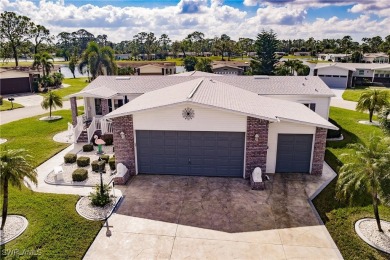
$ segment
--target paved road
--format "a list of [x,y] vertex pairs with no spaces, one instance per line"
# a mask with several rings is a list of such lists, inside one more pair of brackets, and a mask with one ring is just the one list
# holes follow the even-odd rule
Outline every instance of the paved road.
[[355,109],[357,102],[343,100],[342,95],[344,91],[344,89],[330,89],[335,93],[336,97],[331,98],[331,106],[336,107],[352,110],[356,110]]

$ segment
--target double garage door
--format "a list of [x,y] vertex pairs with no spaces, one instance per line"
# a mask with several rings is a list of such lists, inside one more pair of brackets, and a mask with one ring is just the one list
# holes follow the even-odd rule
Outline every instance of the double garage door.
[[137,154],[138,172],[149,174],[166,174],[183,175],[206,176],[243,177],[245,137],[245,133],[231,132],[169,131],[160,131],[136,130]]

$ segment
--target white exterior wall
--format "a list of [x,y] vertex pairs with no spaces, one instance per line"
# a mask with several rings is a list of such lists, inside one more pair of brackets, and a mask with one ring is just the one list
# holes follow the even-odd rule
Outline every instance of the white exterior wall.
[[329,115],[329,109],[331,97],[312,97],[308,96],[290,95],[266,95],[266,97],[270,97],[285,100],[304,104],[305,103],[315,103],[316,107],[315,112],[321,116],[326,119],[328,119]]
[[138,68],[140,69],[140,73],[141,75],[144,74],[158,74],[162,75],[162,67],[149,65],[150,66],[145,66]]
[[329,87],[338,88],[345,88],[347,87],[348,77],[348,70],[332,66],[327,67],[319,68],[318,69],[317,74]]
[[[373,77],[374,73],[373,75],[374,71],[373,70],[367,69],[358,69],[357,67],[356,72],[355,70],[352,74],[352,76],[357,77]],[[362,75],[359,74],[361,70],[364,71],[364,74]]]
[[[158,109],[136,113],[133,116],[133,124],[134,130],[149,130],[194,131],[211,131],[234,132],[246,132],[247,117],[242,115],[215,109],[192,105],[180,104],[182,105],[177,105]],[[187,120],[183,118],[182,111],[187,107],[194,109],[195,117],[191,120]]]
[[[313,134],[313,142],[315,137],[316,127],[314,126],[308,126],[287,122],[281,122],[277,123],[269,123],[268,146],[267,156],[266,171],[268,173],[275,173],[276,163],[278,136],[278,134]],[[312,159],[311,157],[310,168],[310,173],[311,171]],[[313,147],[312,152],[313,154]],[[314,146],[314,141],[313,144]]]

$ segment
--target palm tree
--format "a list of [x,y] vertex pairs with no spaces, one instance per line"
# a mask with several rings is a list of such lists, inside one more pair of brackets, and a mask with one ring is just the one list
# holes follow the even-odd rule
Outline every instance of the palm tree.
[[383,108],[389,105],[388,97],[388,93],[385,91],[383,91],[375,89],[371,89],[364,91],[361,95],[356,106],[356,111],[363,112],[368,110],[369,112],[369,121],[372,122],[372,119],[374,112],[379,112]]
[[367,146],[360,143],[350,144],[347,146],[352,149],[351,153],[342,155],[342,158],[346,160],[346,163],[341,167],[336,187],[336,196],[340,199],[346,199],[351,202],[357,199],[361,193],[363,191],[370,195],[371,195],[374,212],[379,232],[383,232],[381,227],[378,208],[379,201],[379,197],[386,202],[388,201],[390,196],[389,191],[385,189],[385,185],[390,179],[389,169],[390,161],[390,139],[377,136],[371,135]]
[[87,48],[82,55],[80,64],[79,65],[79,71],[82,72],[84,68],[89,66],[89,70],[92,75],[92,79],[95,79],[97,76],[102,75],[106,72],[107,75],[114,75],[117,71],[117,67],[115,61],[115,57],[114,52],[111,48],[107,46],[101,47],[95,42],[89,42]]
[[1,192],[3,196],[2,221],[0,230],[3,230],[5,225],[7,216],[8,208],[8,202],[9,184],[18,188],[21,189],[24,179],[27,178],[37,185],[37,173],[34,167],[32,156],[28,154],[26,150],[22,149],[13,150],[9,150],[6,148],[1,151],[0,160],[0,178]]
[[390,106],[383,108],[378,117],[379,117],[379,121],[384,132],[390,135]]
[[42,52],[44,53],[38,53],[34,55],[34,61],[32,66],[33,68],[37,68],[39,72],[40,67],[44,68],[43,69],[43,76],[48,75],[50,74],[51,68],[54,68],[54,63],[53,65],[54,60],[52,56],[48,53],[46,52]]
[[56,108],[57,106],[61,108],[62,108],[63,104],[62,102],[62,98],[54,92],[53,91],[49,91],[44,97],[44,99],[41,104],[42,108],[47,110],[48,108],[49,110],[49,116],[51,119],[52,112],[52,108]]
[[195,70],[200,71],[212,73],[211,59],[205,58],[200,58],[196,64],[195,66]]

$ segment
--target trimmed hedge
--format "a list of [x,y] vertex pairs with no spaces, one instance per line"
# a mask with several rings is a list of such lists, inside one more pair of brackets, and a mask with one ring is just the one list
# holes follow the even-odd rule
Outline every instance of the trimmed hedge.
[[77,159],[77,155],[72,153],[69,153],[65,155],[64,158],[64,162],[67,163],[75,163]]
[[83,152],[89,152],[94,150],[93,145],[91,144],[87,144],[83,146]]
[[[92,171],[99,172],[99,162],[100,161],[96,160],[91,163],[92,169]],[[103,160],[104,163],[102,167],[102,168],[104,172],[106,162]]]
[[109,159],[109,155],[101,155],[100,158],[106,162],[104,163],[108,163]]
[[108,145],[112,145],[113,143],[113,134],[105,134],[103,135],[99,138],[105,141],[105,145],[107,146]]
[[109,166],[112,171],[116,169],[115,162],[115,156],[111,157],[108,161]]
[[85,167],[89,165],[90,163],[90,158],[88,157],[79,157],[77,160],[77,165],[80,167]]
[[328,129],[327,134],[327,138],[337,138],[341,137],[342,131],[342,127],[335,121],[333,119],[329,118],[329,122],[338,127],[339,129],[340,130],[336,130]]
[[73,171],[72,176],[72,180],[78,182],[80,182],[86,180],[88,177],[88,171],[85,169],[77,169]]

